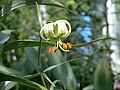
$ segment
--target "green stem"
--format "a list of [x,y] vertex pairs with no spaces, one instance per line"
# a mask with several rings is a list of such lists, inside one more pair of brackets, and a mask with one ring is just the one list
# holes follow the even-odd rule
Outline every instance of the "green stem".
[[80,48],[80,47],[89,45],[99,41],[105,41],[103,40],[114,39],[112,38],[109,37],[105,38],[101,38],[94,40],[90,42],[78,44],[72,45],[74,49],[75,48]]
[[42,42],[42,38],[40,37],[39,49],[38,56],[38,67],[39,65],[41,69],[42,68],[41,61],[41,52]]
[[68,63],[79,60],[87,60],[89,59],[80,58],[76,58],[74,59],[69,60],[62,62],[62,63],[51,66],[49,66],[46,70],[45,68],[44,72],[47,72],[53,69],[65,64]]
[[[38,64],[40,67],[41,68],[42,68],[41,63],[41,51],[42,43],[42,39],[40,35],[40,31],[39,29],[39,33],[40,41],[39,46],[38,59]],[[40,25],[40,27],[41,29],[43,25],[40,12],[39,6],[37,2],[36,1],[36,5],[38,17]]]
[[[53,65],[44,70],[44,72],[49,72],[47,71],[53,70],[53,69],[68,63],[74,62],[80,60],[87,60],[88,62],[88,59],[80,58],[73,58],[75,59],[67,60],[59,64]],[[39,72],[38,73],[30,75],[24,76],[24,78],[31,79],[36,77],[42,74]]]
[[47,87],[44,79],[43,73],[39,74],[41,75],[41,78],[44,86]]
[[[30,40],[26,40],[22,41],[21,40],[17,40],[17,41],[6,44],[3,46],[1,51],[0,54],[1,55],[7,52],[8,51],[9,51],[13,49],[21,48],[28,47],[39,46],[40,45],[40,41],[37,41],[33,40],[35,41]],[[106,37],[108,38],[102,38],[94,40],[91,41],[91,42],[76,44],[72,44],[73,48],[79,48],[83,46],[86,46],[99,41],[111,40],[115,40],[116,39],[112,38]],[[47,42],[42,40],[42,45],[46,46],[50,46],[52,47],[56,44],[52,42]],[[29,44],[28,45],[28,43],[29,43]],[[20,45],[19,46],[19,44],[20,44]]]
[[[42,42],[42,39],[40,35],[40,31],[39,29],[39,33],[40,41],[39,46],[38,59],[38,67],[39,65],[40,69],[38,69],[43,71],[41,63],[42,60],[41,55]],[[39,6],[37,2],[36,1],[36,5],[38,17],[40,25],[40,27],[41,29],[43,25],[40,12]],[[46,86],[45,81],[43,75],[43,73],[40,74],[40,75],[43,83],[46,88]]]

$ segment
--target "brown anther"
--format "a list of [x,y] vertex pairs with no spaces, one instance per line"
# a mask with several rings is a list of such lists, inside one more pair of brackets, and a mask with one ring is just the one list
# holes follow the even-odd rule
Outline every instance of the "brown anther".
[[52,49],[52,52],[56,52],[57,48],[55,45]]
[[72,48],[72,45],[68,42],[67,41],[67,45],[69,49]]
[[48,53],[50,54],[51,49],[52,48],[48,47]]
[[62,47],[63,49],[67,49],[67,44],[63,43],[62,42]]

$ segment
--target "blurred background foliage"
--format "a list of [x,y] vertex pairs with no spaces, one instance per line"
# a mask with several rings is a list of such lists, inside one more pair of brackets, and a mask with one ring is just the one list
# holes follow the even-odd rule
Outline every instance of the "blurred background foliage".
[[[76,58],[83,58],[83,60],[78,60],[58,67],[46,73],[48,76],[52,81],[59,80],[61,81],[56,84],[57,86],[55,90],[92,90],[94,86],[96,90],[112,90],[112,86],[113,84],[111,80],[112,79],[111,75],[110,64],[110,56],[111,50],[109,49],[110,45],[110,41],[108,39],[107,41],[103,41],[97,42],[81,48],[73,48],[70,52],[66,53],[59,50],[55,53],[48,54],[47,51],[47,47],[43,45],[42,48],[41,59],[42,57],[42,68],[45,69],[52,65],[55,65],[63,62],[69,60]],[[103,27],[107,26],[106,27],[107,31],[108,32],[107,10],[106,4],[107,0],[54,0],[61,3],[69,9],[73,11],[74,12],[71,12],[65,9],[53,6],[46,5],[46,12],[40,14],[46,14],[46,18],[42,18],[45,19],[47,23],[48,22],[55,21],[59,19],[64,19],[68,20],[71,24],[72,28],[72,32],[70,36],[67,38],[62,40],[65,42],[69,41],[73,44],[79,44],[83,43],[88,42],[95,39],[105,37],[102,32]],[[36,8],[35,6],[24,6],[26,7],[21,7],[16,9],[11,12],[8,13],[2,17],[0,17],[0,31],[10,30],[11,32],[6,31],[5,35],[0,34],[0,40],[1,53],[3,47],[8,44],[19,40],[39,40],[39,23],[37,19]],[[9,69],[13,69],[11,71],[12,73],[19,72],[19,75],[23,76],[27,75],[31,75],[37,73],[36,67],[38,55],[38,47],[28,47],[26,48],[19,48],[11,50],[6,53],[2,53],[0,56],[0,64],[3,69],[4,72],[10,71]],[[32,89],[15,83],[16,85],[11,89],[9,90],[34,90]],[[1,0],[0,3],[0,10],[1,8],[12,1],[14,0]],[[41,82],[41,77],[37,76],[37,77],[30,79],[30,80],[38,83],[42,85],[43,85],[42,80]],[[45,84],[46,82],[47,87],[50,87],[50,83],[45,79]],[[102,82],[98,80],[100,77],[104,79]],[[104,85],[107,87],[99,89],[97,89]],[[1,88],[3,88],[4,84],[2,82],[1,84]],[[100,82],[105,84],[100,85],[99,81]],[[1,42],[4,38],[5,39],[3,43]],[[100,66],[102,65],[106,65],[104,67]],[[109,35],[107,32],[107,35],[105,36],[110,36]],[[85,16],[88,19],[84,19]],[[106,83],[110,83],[108,84],[106,86]],[[88,89],[86,89],[87,87],[89,85]],[[1,70],[0,70],[1,73],[3,71]],[[2,37],[6,35],[6,37]],[[101,62],[104,61],[106,62]],[[107,61],[107,66],[106,64]],[[105,83],[104,80],[106,81]]]

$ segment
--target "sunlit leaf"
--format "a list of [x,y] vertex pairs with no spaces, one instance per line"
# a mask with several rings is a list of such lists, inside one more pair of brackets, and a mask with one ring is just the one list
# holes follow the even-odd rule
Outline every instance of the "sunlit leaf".
[[4,86],[4,90],[9,90],[18,84],[16,83],[18,82],[14,82],[12,81],[10,82],[6,85]]
[[90,85],[86,87],[81,90],[94,90],[94,85]]
[[49,82],[50,82],[52,86],[57,87],[53,84],[55,83],[52,83],[52,82],[49,78],[44,72],[43,75]]
[[40,90],[48,90],[46,88],[41,85],[34,82],[21,77],[14,75],[9,75],[1,73],[0,74],[0,82],[5,81],[12,81],[17,82],[23,85],[33,88]]
[[1,45],[7,41],[10,37],[10,35],[12,31],[13,30],[4,30],[0,32],[0,45]]
[[36,2],[37,13],[39,22],[40,24],[40,28],[44,27],[43,26],[43,24],[41,16],[40,9],[38,3]]
[[[52,83],[55,84],[57,83],[60,82],[60,80],[56,80]],[[54,88],[53,85],[51,85],[50,90],[54,90],[55,86]]]

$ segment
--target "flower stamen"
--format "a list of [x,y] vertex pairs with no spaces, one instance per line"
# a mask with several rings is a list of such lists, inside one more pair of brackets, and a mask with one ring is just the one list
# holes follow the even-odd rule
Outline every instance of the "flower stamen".
[[48,46],[48,52],[50,55],[51,50],[50,46],[49,48]]
[[72,45],[68,42],[67,41],[67,45],[70,50],[72,47]]
[[67,48],[67,44],[63,43],[62,44],[62,48],[66,50]]
[[57,48],[55,45],[52,49],[52,52],[56,52]]

